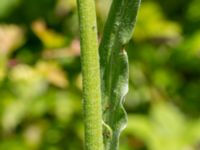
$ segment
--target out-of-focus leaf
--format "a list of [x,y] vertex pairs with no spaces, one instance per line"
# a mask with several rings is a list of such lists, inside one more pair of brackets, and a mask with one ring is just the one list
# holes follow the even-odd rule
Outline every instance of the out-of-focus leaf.
[[23,135],[25,142],[29,147],[31,149],[38,149],[40,144],[41,144],[42,139],[43,129],[40,124],[33,124],[31,125],[26,127],[23,133]]
[[23,140],[20,136],[15,136],[17,137],[11,138],[13,139],[1,140],[0,147],[1,150],[5,150],[9,149],[10,150],[27,150],[28,148],[26,144],[25,144]]
[[55,114],[57,118],[61,121],[65,122],[65,123],[70,121],[75,113],[79,112],[79,111],[81,108],[81,106],[78,100],[79,100],[80,97],[72,93],[66,92],[68,93],[64,92],[58,92],[56,95],[57,101],[56,99],[55,106]]
[[38,20],[39,21],[35,21],[32,25],[32,29],[33,31],[38,37],[42,42],[45,47],[48,48],[58,48],[62,47],[66,45],[66,41],[67,41],[65,37],[65,36],[62,35],[50,29],[47,29],[46,25],[44,21]]
[[154,83],[154,85],[160,89],[161,90],[175,93],[178,88],[180,88],[181,84],[181,80],[182,80],[180,76],[178,76],[175,72],[171,72],[173,71],[166,69],[168,68],[161,68],[163,69],[158,69],[152,73],[152,79]]
[[64,72],[56,62],[38,62],[37,66],[36,67],[36,71],[37,69],[39,74],[40,73],[46,80],[54,85],[62,88],[66,88],[68,85],[67,75]]
[[9,25],[3,24],[5,25],[0,25],[0,81],[5,77],[7,68],[8,59],[10,54],[20,46],[24,43],[24,34],[23,30],[19,27],[15,25]]
[[104,22],[106,21],[106,17],[108,14],[110,6],[112,1],[110,0],[97,0],[96,3],[97,16]]
[[152,126],[147,119],[147,118],[141,115],[136,115],[132,116],[129,116],[129,120],[127,129],[125,129],[125,132],[130,133],[132,133],[139,138],[144,140],[146,143],[149,139],[149,138],[151,135],[152,134],[151,127]]
[[76,0],[58,0],[56,7],[56,13],[60,16],[67,15],[65,14],[75,9],[76,7]]
[[11,53],[19,47],[24,43],[24,33],[23,29],[18,26],[14,25],[10,25],[2,24],[4,25],[0,25],[0,54],[3,55],[1,54],[5,54],[7,55]]
[[75,85],[76,85],[78,89],[82,90],[83,86],[82,88],[82,74],[79,74],[76,78]]
[[181,150],[185,149],[190,148],[192,149],[193,145],[198,142],[200,138],[199,125],[199,120],[195,121],[187,122],[184,117],[182,113],[178,111],[175,107],[170,104],[161,102],[162,103],[154,104],[154,105],[150,112],[150,115],[151,116],[147,117],[143,115],[133,115],[129,116],[129,123],[127,128],[126,133],[131,133],[135,136],[142,140],[146,143],[149,150]]
[[18,4],[22,1],[20,0],[0,0],[0,18],[3,17],[7,16],[12,10],[14,8],[18,5],[20,5]]
[[29,108],[30,103],[29,103],[30,101],[17,100],[6,107],[2,115],[2,120],[1,120],[4,133],[5,132],[11,132],[15,129],[17,125],[19,125],[24,118],[25,115],[27,111],[28,106]]
[[40,74],[36,72],[36,70],[26,65],[21,65],[21,64],[14,67],[9,74],[9,83],[14,85],[16,85],[12,87],[11,92],[16,96],[14,97],[13,98],[13,102],[6,105],[2,114],[2,126],[4,131],[6,132],[11,131],[15,129],[17,125],[19,125],[24,118],[27,114],[26,114],[30,108],[33,101],[37,96],[39,96],[45,92],[47,88],[47,84],[46,82]]
[[198,72],[199,74],[200,70],[199,66],[200,64],[200,31],[198,31],[192,35],[188,38],[184,40],[182,44],[181,44],[176,48],[175,48],[170,57],[171,61],[175,62],[172,64],[177,68],[183,69],[184,71],[193,72]]
[[200,5],[200,1],[198,0],[193,0],[190,4],[188,9],[187,12],[187,18],[191,21],[195,22],[200,21],[200,13],[199,9]]
[[18,95],[25,98],[30,97],[32,98],[43,93],[46,89],[47,88],[47,84],[45,80],[43,80],[43,78],[40,74],[39,75],[35,69],[27,65],[20,65],[22,64],[15,66],[11,71],[9,75],[10,82],[15,85],[12,89],[13,92]]
[[180,38],[181,28],[177,23],[170,21],[166,20],[160,8],[156,3],[150,2],[144,2],[142,5],[138,17],[139,15],[138,24],[136,28],[135,27],[134,40],[139,41],[146,39],[157,38],[166,38],[173,39],[173,41],[176,41],[177,38]]
[[138,107],[138,106],[146,103],[150,101],[151,101],[152,97],[151,96],[151,87],[149,87],[148,82],[148,80],[144,70],[141,63],[137,61],[133,62],[130,63],[129,68],[129,79],[129,91],[126,97],[125,105],[127,109],[131,109]]
[[71,46],[65,47],[67,48],[53,49],[46,49],[43,54],[43,57],[46,59],[68,59],[80,56],[80,44],[79,40],[73,40],[70,45]]
[[6,74],[6,71],[7,67],[6,69],[7,57],[5,55],[1,54],[0,57],[0,84],[1,82],[4,78]]

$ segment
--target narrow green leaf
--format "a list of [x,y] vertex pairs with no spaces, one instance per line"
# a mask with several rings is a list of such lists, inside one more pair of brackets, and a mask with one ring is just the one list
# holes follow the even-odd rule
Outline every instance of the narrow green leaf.
[[128,57],[123,47],[128,43],[132,36],[133,29],[135,24],[139,5],[140,5],[140,0],[113,0],[107,21],[105,26],[104,33],[100,46],[100,54],[101,76],[102,103],[103,111],[104,131],[103,136],[104,134],[104,142],[105,150],[118,150],[118,143],[120,134],[126,125],[127,120],[127,116],[123,106],[124,97],[128,91]]

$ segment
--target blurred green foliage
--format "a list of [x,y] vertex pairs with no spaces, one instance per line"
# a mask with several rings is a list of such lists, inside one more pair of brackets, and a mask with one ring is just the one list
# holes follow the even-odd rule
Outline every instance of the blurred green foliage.
[[[76,150],[83,149],[83,127],[81,91],[81,77],[80,56],[78,24],[76,5],[76,0],[0,0],[0,150]],[[121,137],[120,150],[200,150],[200,107],[200,32],[199,28],[200,24],[200,4],[199,0],[184,1],[178,0],[177,1],[171,0],[166,1],[158,0],[147,0],[142,2],[138,18],[138,22],[132,40],[126,48],[129,56],[130,64],[130,88],[125,103],[126,109],[129,115],[129,123],[127,128]],[[101,37],[104,23],[106,18],[110,3],[108,0],[96,0],[99,29],[99,37]]]

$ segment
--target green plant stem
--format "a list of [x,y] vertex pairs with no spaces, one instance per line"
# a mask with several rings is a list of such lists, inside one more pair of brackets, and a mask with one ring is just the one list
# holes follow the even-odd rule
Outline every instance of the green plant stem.
[[95,4],[94,0],[77,0],[78,6],[79,20],[80,26],[81,48],[81,58],[83,78],[83,90],[84,110],[85,132],[85,150],[103,150],[102,124],[102,119],[101,100],[100,77],[100,69],[98,49],[97,28],[96,19]]

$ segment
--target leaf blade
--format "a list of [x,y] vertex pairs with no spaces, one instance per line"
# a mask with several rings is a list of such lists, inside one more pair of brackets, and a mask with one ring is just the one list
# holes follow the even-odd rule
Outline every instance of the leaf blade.
[[[125,44],[127,44],[131,38],[133,29],[135,25],[138,8],[139,8],[140,0],[114,0],[111,6],[107,22],[105,26],[104,33],[100,46],[100,52],[101,78],[101,82],[102,98],[103,116],[103,120],[106,125],[110,128],[112,133],[107,136],[108,134],[104,133],[104,144],[105,150],[118,150],[118,145],[119,137],[121,132],[125,126],[127,121],[127,115],[123,107],[123,102],[126,95],[128,91],[128,77],[129,73],[128,64],[128,57],[124,49]],[[105,131],[109,131],[108,127]]]

